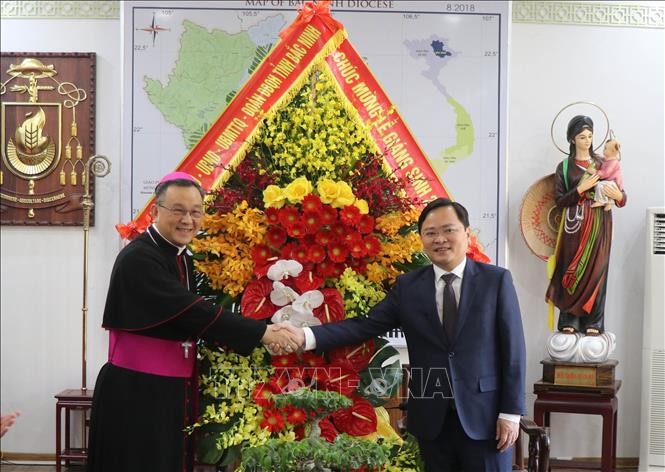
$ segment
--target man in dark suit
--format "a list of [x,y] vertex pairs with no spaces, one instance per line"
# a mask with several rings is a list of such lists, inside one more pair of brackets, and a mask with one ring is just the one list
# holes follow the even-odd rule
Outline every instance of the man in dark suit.
[[409,392],[407,429],[418,439],[427,472],[490,471],[511,471],[511,448],[518,436],[520,415],[524,413],[525,381],[525,346],[519,306],[510,272],[500,267],[474,262],[466,257],[469,240],[469,223],[467,210],[458,203],[440,197],[428,204],[419,216],[418,227],[424,248],[433,265],[412,271],[399,277],[386,298],[372,309],[367,318],[355,318],[305,329],[300,334],[306,349],[329,350],[338,346],[356,344],[399,327],[403,329],[406,338],[411,369]]

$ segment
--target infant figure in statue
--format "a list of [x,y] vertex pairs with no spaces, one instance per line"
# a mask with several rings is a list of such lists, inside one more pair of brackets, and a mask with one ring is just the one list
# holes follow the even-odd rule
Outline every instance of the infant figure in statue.
[[593,208],[603,206],[605,211],[611,210],[614,205],[614,200],[608,197],[604,194],[603,189],[608,186],[615,186],[618,190],[623,191],[623,180],[619,161],[621,160],[620,147],[620,143],[615,139],[609,139],[605,144],[603,152],[603,162],[600,168],[596,172],[600,179],[596,184],[594,190],[594,203],[590,206]]

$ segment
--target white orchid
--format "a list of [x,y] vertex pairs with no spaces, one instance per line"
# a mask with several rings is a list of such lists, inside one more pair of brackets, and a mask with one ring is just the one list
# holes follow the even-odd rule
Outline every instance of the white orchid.
[[308,313],[313,315],[313,309],[317,308],[323,304],[324,298],[323,294],[318,290],[311,290],[304,293],[294,300],[292,304],[293,308],[296,312],[303,313]]
[[270,294],[270,299],[273,304],[277,306],[284,306],[289,304],[293,302],[297,299],[299,295],[291,288],[276,280],[273,284],[273,288]]
[[302,272],[303,268],[302,264],[295,260],[286,260],[280,259],[268,268],[267,276],[270,280],[279,281],[289,277],[297,277]]
[[300,312],[295,310],[291,304],[282,308],[276,312],[270,320],[274,323],[288,323],[294,326],[300,327],[321,325],[321,322],[310,312]]

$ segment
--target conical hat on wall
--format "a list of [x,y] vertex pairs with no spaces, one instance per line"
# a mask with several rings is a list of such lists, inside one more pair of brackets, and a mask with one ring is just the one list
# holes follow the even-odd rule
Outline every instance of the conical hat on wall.
[[555,182],[555,174],[550,174],[535,182],[527,191],[522,201],[520,213],[520,226],[522,235],[529,249],[538,257],[545,260],[554,252],[561,215],[561,211],[556,207],[554,194]]

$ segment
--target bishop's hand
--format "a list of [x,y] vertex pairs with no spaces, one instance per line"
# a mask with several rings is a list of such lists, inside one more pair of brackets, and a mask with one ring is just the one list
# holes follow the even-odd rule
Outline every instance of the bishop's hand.
[[269,352],[273,355],[289,354],[289,353],[297,351],[304,342],[304,334],[303,337],[303,341],[301,342],[296,330],[298,329],[285,323],[269,325],[268,326],[261,340],[262,343],[268,348]]

